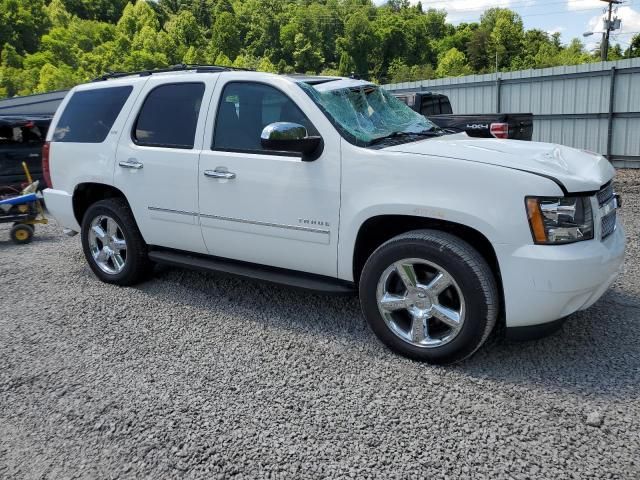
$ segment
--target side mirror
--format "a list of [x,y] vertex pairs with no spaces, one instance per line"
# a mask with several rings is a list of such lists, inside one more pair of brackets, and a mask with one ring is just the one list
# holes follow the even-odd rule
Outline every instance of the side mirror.
[[261,144],[264,149],[285,152],[289,152],[302,153],[302,161],[312,161],[317,159],[321,155],[324,146],[322,138],[318,136],[308,136],[306,128],[299,124],[288,122],[277,122],[268,125],[264,128],[261,134]]

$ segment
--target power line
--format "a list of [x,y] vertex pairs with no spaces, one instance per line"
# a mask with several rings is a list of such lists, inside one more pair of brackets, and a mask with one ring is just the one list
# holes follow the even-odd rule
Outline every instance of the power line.
[[520,17],[525,18],[536,16],[545,16],[564,13],[583,12],[599,10],[601,10],[601,8],[593,8],[592,6],[592,8],[569,10],[546,12],[528,14],[520,15]]
[[[579,9],[568,11],[567,10],[546,12],[518,15],[522,18],[526,18],[534,16],[545,16],[573,12],[585,12],[590,11],[601,10],[601,8],[588,8],[586,9]],[[344,22],[344,18],[342,18],[337,15],[328,14],[311,12],[307,11],[306,16],[311,17],[318,19],[326,19],[335,20],[340,22]],[[350,13],[364,11],[361,9],[353,9]],[[457,10],[452,12],[446,12],[450,14],[461,10]],[[482,12],[480,9],[478,12]],[[471,16],[467,17],[471,19]],[[492,7],[488,7],[488,9]]]
[[[539,3],[531,3],[530,0],[520,0],[515,2],[505,3],[500,3],[489,5],[484,5],[480,7],[462,8],[453,9],[454,12],[465,12],[463,11],[476,12],[485,11],[492,8],[497,8],[514,9],[511,7],[522,8],[533,8],[551,5],[565,5],[567,0],[559,1],[554,1]],[[438,0],[432,4],[425,5],[423,2],[423,9],[426,5],[426,9],[444,9],[446,10],[449,3],[444,0]]]

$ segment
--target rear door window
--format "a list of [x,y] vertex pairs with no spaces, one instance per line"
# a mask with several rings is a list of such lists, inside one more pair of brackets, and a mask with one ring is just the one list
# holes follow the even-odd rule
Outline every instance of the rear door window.
[[170,148],[193,149],[195,136],[201,104],[205,88],[204,83],[179,83],[164,85],[157,87],[150,92],[144,102],[134,127],[133,136],[135,143],[141,146],[149,146]]
[[53,142],[98,143],[102,143],[107,136],[132,90],[132,86],[121,86],[74,92],[57,124],[53,136]]

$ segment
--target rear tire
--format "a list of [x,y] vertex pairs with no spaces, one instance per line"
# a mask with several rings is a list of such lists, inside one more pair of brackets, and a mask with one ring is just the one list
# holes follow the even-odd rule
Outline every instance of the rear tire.
[[370,257],[364,267],[359,283],[361,306],[367,321],[378,338],[393,351],[410,358],[435,364],[449,364],[462,361],[477,351],[487,339],[496,322],[499,306],[499,296],[495,278],[488,264],[476,250],[460,238],[448,233],[434,230],[417,230],[398,236],[381,245]]
[[97,277],[104,282],[124,286],[129,286],[138,283],[147,277],[152,268],[151,264],[148,258],[148,248],[141,235],[129,206],[124,199],[116,198],[109,198],[95,203],[89,207],[85,214],[82,222],[81,237],[84,254],[90,267]]

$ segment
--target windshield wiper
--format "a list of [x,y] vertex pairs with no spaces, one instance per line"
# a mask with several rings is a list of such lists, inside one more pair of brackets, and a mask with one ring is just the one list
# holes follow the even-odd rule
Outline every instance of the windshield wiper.
[[438,128],[430,128],[432,129],[425,130],[418,132],[394,132],[388,135],[381,137],[376,138],[371,141],[369,145],[375,145],[381,143],[385,141],[393,138],[404,137],[433,137],[442,135],[442,131]]

